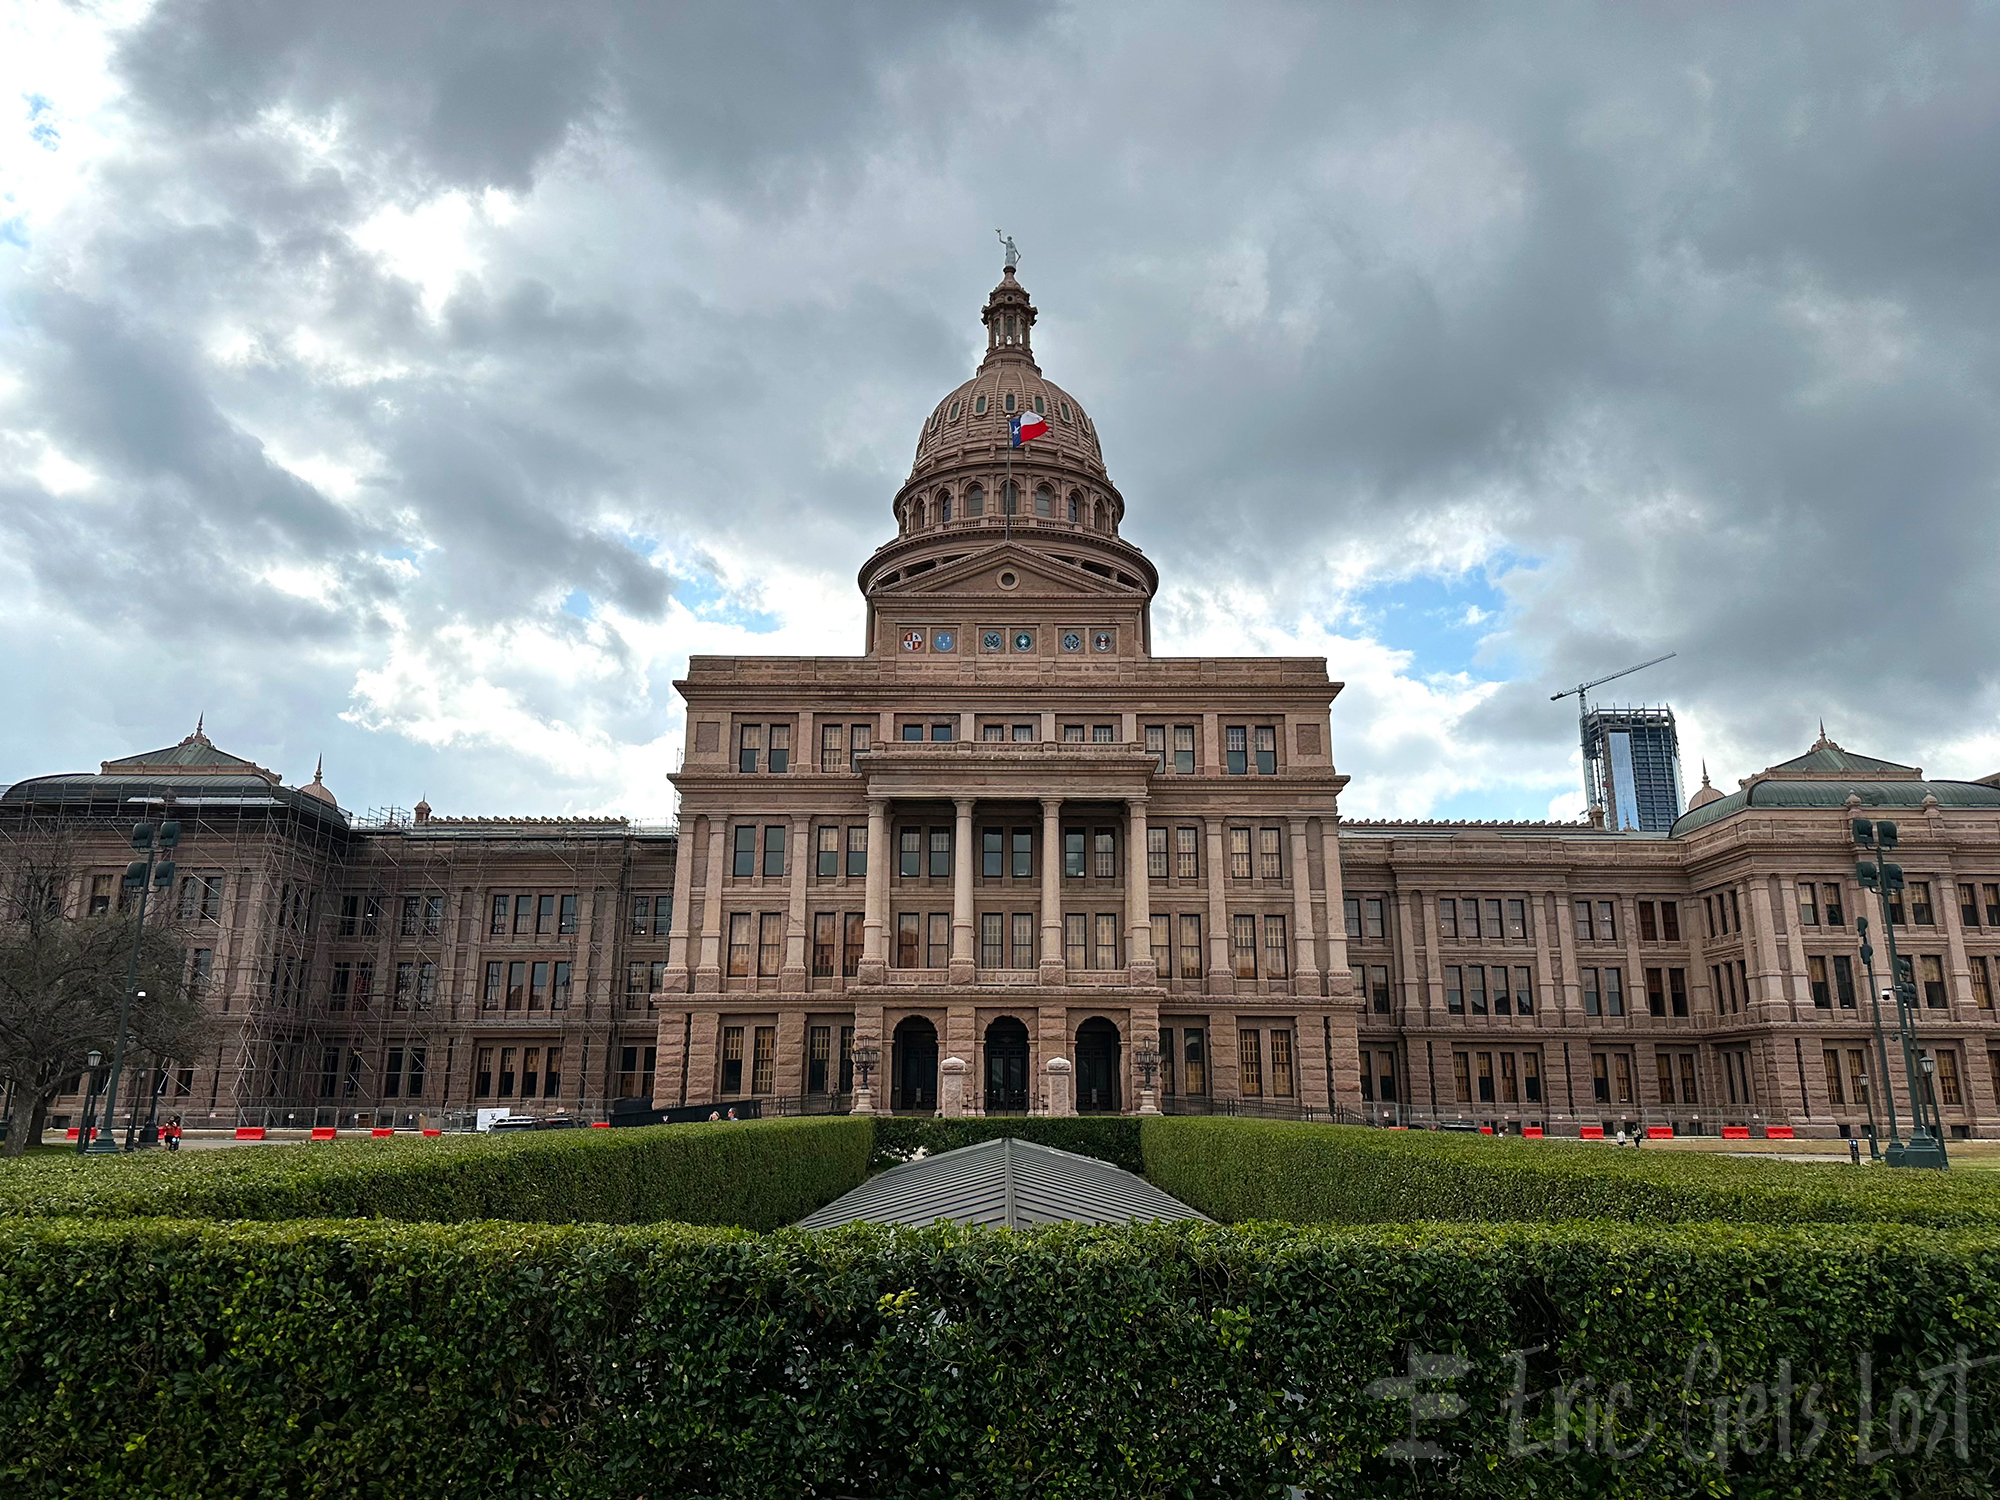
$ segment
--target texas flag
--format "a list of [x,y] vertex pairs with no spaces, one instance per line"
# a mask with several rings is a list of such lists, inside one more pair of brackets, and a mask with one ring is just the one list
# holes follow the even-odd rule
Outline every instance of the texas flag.
[[1033,411],[1025,411],[1010,418],[1010,426],[1012,446],[1019,447],[1046,434],[1050,428],[1044,416]]

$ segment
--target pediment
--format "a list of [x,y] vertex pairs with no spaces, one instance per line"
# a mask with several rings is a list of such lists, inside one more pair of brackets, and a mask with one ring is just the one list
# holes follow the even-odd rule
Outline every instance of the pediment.
[[[1084,567],[1085,560],[1101,567],[1110,567],[1079,548],[1077,563],[1013,542],[1001,542],[974,550],[950,562],[923,569],[922,560],[916,560],[893,581],[876,585],[870,592],[878,598],[926,598],[944,596],[1001,600],[1029,598],[1144,598],[1145,589]],[[1001,583],[1004,574],[1014,575],[1011,586]]]

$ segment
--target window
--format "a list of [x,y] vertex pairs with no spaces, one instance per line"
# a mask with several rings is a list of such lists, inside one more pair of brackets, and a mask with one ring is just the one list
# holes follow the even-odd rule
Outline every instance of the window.
[[1293,1098],[1295,1089],[1291,1031],[1286,1030],[1273,1030],[1270,1035],[1271,1081],[1272,1096],[1282,1098]]
[[1368,897],[1363,900],[1364,922],[1364,929],[1366,937],[1379,939],[1385,936],[1385,903],[1382,897]]
[[1015,829],[1012,835],[1012,876],[1017,879],[1029,879],[1033,873],[1033,831],[1029,829]]
[[1247,773],[1248,745],[1248,735],[1247,726],[1226,726],[1225,733],[1225,772],[1231,775],[1242,775]]
[[1183,880],[1195,880],[1199,878],[1199,830],[1191,826],[1180,826],[1175,829],[1176,847],[1176,878]]
[[540,1081],[541,1047],[530,1047],[524,1049],[521,1082],[521,1098],[530,1099],[536,1098]]
[[[1458,937],[1457,904],[1455,898],[1440,898],[1437,903],[1440,934],[1445,937]],[[1358,929],[1358,921],[1353,925]]]
[[1592,1064],[1593,1100],[1598,1103],[1607,1104],[1611,1102],[1609,1067],[1609,1058],[1604,1053],[1592,1053]]
[[[1481,936],[1480,905],[1479,900],[1467,897],[1461,901],[1461,936],[1468,938],[1477,938]],[[1496,930],[1492,935],[1496,937],[1499,935]]]
[[751,914],[744,912],[729,913],[729,932],[727,974],[731,977],[747,977],[750,973],[751,951]]
[[1155,913],[1150,917],[1149,947],[1150,957],[1161,979],[1171,978],[1171,916]]
[[1005,951],[1005,914],[988,912],[980,915],[980,945],[979,968],[996,969],[1004,967]]
[[1168,831],[1165,827],[1148,827],[1147,832],[1146,866],[1149,880],[1167,880],[1169,871],[1168,846]]
[[1671,1013],[1677,1017],[1685,1017],[1689,1015],[1688,993],[1686,979],[1686,970],[1682,968],[1670,968],[1668,972]]
[[[352,963],[344,961],[336,961],[332,967],[328,1004],[329,1011],[343,1011],[347,1009],[350,1001],[352,978]],[[499,966],[496,962],[487,965],[489,982],[493,980]]]
[[847,832],[846,873],[848,877],[865,876],[867,869],[867,852],[868,830],[866,825],[848,827]]
[[842,769],[845,746],[845,726],[838,724],[822,724],[820,728],[820,771],[825,774],[837,773]]
[[198,875],[183,878],[181,885],[181,905],[180,912],[182,920],[220,921],[224,877],[220,875]]
[[1116,830],[1100,829],[1095,831],[1093,845],[1093,873],[1097,879],[1111,879],[1116,877]]
[[1157,773],[1164,775],[1168,768],[1165,734],[1167,729],[1161,725],[1149,725],[1144,728],[1145,744],[1147,751],[1155,757]]
[[1183,1081],[1187,1095],[1201,1096],[1207,1093],[1205,1054],[1205,1028],[1189,1027],[1183,1031]]
[[951,742],[954,738],[954,725],[949,722],[932,723],[930,737],[933,742]]
[[1940,1048],[1934,1052],[1936,1067],[1935,1076],[1941,1103],[1948,1106],[1962,1106],[1963,1098],[1956,1052],[1950,1049]]
[[1065,878],[1082,879],[1085,873],[1085,835],[1082,829],[1066,829],[1064,833],[1064,864],[1063,873]]
[[751,1091],[752,1095],[768,1095],[774,1091],[775,1083],[774,1072],[776,1027],[760,1026],[754,1030],[753,1041]]
[[1276,755],[1276,726],[1263,725],[1255,727],[1254,740],[1257,773],[1264,775],[1275,775],[1277,770]]
[[517,1075],[516,1071],[517,1047],[501,1047],[498,1082],[498,1098],[512,1098],[515,1093]]
[[[1841,1055],[1838,1049],[1828,1048],[1823,1050],[1823,1062],[1829,1102],[1834,1105],[1845,1105],[1846,1101],[1843,1086]],[[1664,1074],[1667,1060],[1662,1056],[1662,1069]]]
[[1993,993],[1989,976],[1987,957],[1974,956],[1969,960],[1971,984],[1977,1009],[1993,1010]]
[[[1815,883],[1801,881],[1798,887],[1801,925],[1810,927],[1820,925],[1820,916]],[[1842,1102],[1836,1097],[1834,1102]]]
[[657,1051],[656,1047],[621,1047],[618,1083],[618,1096],[622,1098],[652,1097]]
[[[1390,1010],[1390,980],[1387,966],[1369,966],[1368,970],[1370,995],[1373,1012],[1377,1014],[1388,1014]],[[1384,1097],[1393,1099],[1393,1093]]]
[[[490,1047],[476,1048],[474,1076],[474,1095],[481,1099],[492,1095],[494,1048]],[[323,1083],[321,1090],[323,1098],[329,1091]]]
[[535,930],[537,935],[549,935],[555,930],[556,914],[556,899],[554,895],[543,895],[538,898]]
[[1003,875],[1005,860],[1005,831],[997,828],[983,828],[980,833],[980,876],[987,879],[998,879]]
[[1958,887],[1962,924],[1971,927],[1979,925],[1979,912],[1974,884],[1962,883]]
[[1110,744],[1117,743],[1117,726],[1108,724],[1096,724],[1091,727],[1091,742],[1097,744]]
[[865,941],[865,914],[860,912],[844,913],[844,930],[842,954],[842,976],[850,979],[858,974],[858,966],[864,951]]
[[810,1094],[822,1094],[827,1092],[828,1082],[828,1066],[831,1059],[831,1028],[826,1026],[814,1026],[809,1030],[806,1084],[806,1092]]
[[756,829],[754,825],[738,825],[733,832],[734,842],[732,875],[737,878],[749,878],[754,876],[756,867]]
[[903,878],[916,878],[922,873],[922,830],[917,828],[904,828],[899,830],[898,875]]
[[1931,885],[1928,881],[1908,881],[1911,926],[1935,926],[1935,916],[1932,902]]
[[[1469,1052],[1453,1052],[1453,1067],[1455,1097],[1458,1103],[1472,1103],[1472,1093]],[[1368,1064],[1364,1061],[1363,1068],[1364,1079],[1368,1071]]]
[[1118,917],[1116,913],[1099,913],[1094,917],[1095,938],[1092,957],[1092,968],[1100,970],[1111,970],[1119,967]]
[[1985,926],[2000,926],[2000,884],[1992,883],[1983,883],[1982,888],[1983,903],[1985,916]]
[[1918,959],[1920,981],[1925,1004],[1929,1008],[1946,1008],[1947,1002],[1942,957],[1935,955],[1921,955]]
[[1828,1009],[1832,1008],[1832,990],[1827,960],[1824,956],[1812,955],[1807,958],[1809,986],[1815,1008]]
[[1247,1098],[1262,1097],[1263,1089],[1261,1034],[1255,1030],[1246,1029],[1239,1032],[1239,1055],[1240,1093]]
[[1195,727],[1191,725],[1177,725],[1173,727],[1174,747],[1174,770],[1176,774],[1191,775],[1195,770]]
[[901,726],[901,739],[905,742],[922,742],[924,735],[924,725],[917,723],[907,723]]
[[1579,941],[1593,940],[1592,904],[1589,900],[1578,899],[1573,902],[1575,934]]
[[928,913],[926,922],[927,939],[925,967],[936,970],[947,969],[950,959],[951,925],[950,913]]
[[1258,850],[1259,864],[1258,873],[1260,879],[1274,881],[1282,879],[1281,830],[1275,827],[1263,827],[1258,830],[1259,846]]
[[900,913],[897,919],[897,939],[896,966],[900,969],[915,969],[920,967],[920,952],[922,931],[920,913]]
[[573,893],[560,896],[558,923],[557,931],[559,935],[574,935],[578,932],[579,918],[579,897]]
[[1489,1104],[1495,1102],[1495,1097],[1492,1053],[1481,1050],[1476,1056],[1476,1085],[1478,1103]]
[[934,828],[929,831],[929,854],[928,871],[931,878],[947,878],[952,877],[953,829],[947,828]]
[[1088,965],[1089,918],[1081,913],[1066,913],[1064,918],[1065,926],[1065,962],[1072,971],[1083,971]]
[[1472,965],[1467,967],[1465,978],[1468,1004],[1471,1014],[1484,1015],[1489,1013],[1485,976],[1485,967],[1481,965]]
[[1268,977],[1278,979],[1289,977],[1289,951],[1286,918],[1278,915],[1268,915],[1263,918],[1264,935],[1265,970]]
[[1060,725],[1060,732],[1062,743],[1085,743],[1085,725],[1072,723]]
[[1666,1013],[1666,996],[1664,971],[1657,967],[1647,967],[1644,972],[1649,1016],[1664,1017]]
[[782,965],[785,917],[783,913],[767,912],[758,914],[759,929],[758,938],[758,976],[773,977],[779,973]]
[[785,773],[789,767],[789,742],[790,726],[786,724],[774,724],[769,727],[768,768],[771,773]]
[[1832,960],[1834,992],[1841,1008],[1856,1009],[1856,992],[1852,958],[1848,955],[1833,955]]
[[840,829],[835,825],[822,825],[815,830],[815,876],[822,878],[836,878],[840,872]]
[[1625,1014],[1622,986],[1622,969],[1606,967],[1603,971],[1605,1015],[1617,1017]]
[[1649,900],[1642,900],[1637,903],[1637,907],[1641,940],[1647,942],[1658,941],[1659,936],[1654,903]]
[[1180,935],[1179,968],[1181,977],[1185,979],[1200,979],[1205,971],[1200,914],[1186,913],[1179,916]]
[[1231,944],[1235,976],[1240,979],[1255,979],[1257,975],[1256,918],[1251,915],[1234,915],[1231,919]]
[[851,725],[849,770],[858,773],[860,769],[858,763],[859,757],[870,750],[872,741],[872,726],[865,724]]
[[763,740],[763,725],[745,725],[739,726],[739,737],[738,756],[740,773],[755,773],[758,769]]
[[1507,935],[1509,939],[1524,940],[1528,937],[1527,926],[1526,899],[1507,899],[1506,906]]
[[725,1026],[723,1031],[721,1092],[726,1095],[742,1093],[744,1027],[740,1026]]
[[1012,967],[1018,970],[1028,970],[1036,967],[1035,939],[1035,918],[1033,913],[1014,913],[1011,919],[1012,943]]
[[1464,1013],[1464,986],[1463,967],[1454,965],[1446,965],[1443,970],[1447,1013],[1460,1014]]
[[786,825],[766,825],[764,829],[764,849],[762,873],[767,877],[780,877],[785,874],[786,860]]
[[1602,1014],[1600,980],[1600,971],[1592,967],[1581,968],[1582,1003],[1585,1016],[1598,1016]]
[[835,952],[838,936],[838,913],[820,912],[813,915],[812,977],[829,978],[834,975]]
[[104,914],[109,911],[112,899],[113,877],[109,875],[92,876],[88,910],[88,915],[94,916]]
[[1510,1052],[1504,1052],[1499,1055],[1501,1086],[1501,1102],[1515,1104],[1520,1102],[1516,1055]]
[[1827,926],[1840,927],[1845,925],[1841,886],[1837,883],[1822,883],[1821,890],[1822,898],[1821,905],[1824,920]]
[[514,899],[512,930],[513,935],[527,935],[533,932],[534,897],[527,895],[517,895]]
[[1520,1058],[1522,1073],[1522,1082],[1525,1099],[1531,1103],[1540,1103],[1542,1097],[1538,1055],[1531,1053],[1523,1053]]
[[1485,912],[1485,924],[1487,935],[1498,940],[1502,933],[1501,915],[1502,903],[1499,899],[1488,899],[1484,902]]

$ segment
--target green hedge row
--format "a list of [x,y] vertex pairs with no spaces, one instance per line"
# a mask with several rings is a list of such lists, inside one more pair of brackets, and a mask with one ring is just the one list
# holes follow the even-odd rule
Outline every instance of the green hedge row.
[[342,1223],[236,1224],[38,1219],[0,1223],[0,1492],[86,1496],[421,1495],[602,1497],[925,1496],[1548,1496],[1996,1494],[2000,1461],[2000,1366],[1976,1363],[2000,1355],[2000,1235],[1893,1228],[1638,1228],[1620,1225],[1315,1229],[1181,1225],[1035,1232],[851,1229],[816,1235],[650,1227]]
[[0,1215],[107,1217],[162,1216],[215,1219],[382,1218],[446,1222],[488,1218],[540,1222],[644,1223],[665,1220],[766,1230],[790,1223],[859,1184],[866,1174],[873,1132],[864,1118],[685,1124],[629,1129],[340,1142],[159,1153],[120,1158],[66,1156],[25,1159],[0,1170]]
[[1592,1217],[1652,1224],[1715,1221],[1742,1223],[1899,1223],[1937,1227],[2000,1226],[2000,1184],[1984,1173],[1955,1174],[1755,1161],[1692,1153],[1633,1151],[1577,1143],[1218,1118],[1154,1118],[1143,1124],[1144,1172],[1156,1185],[1218,1220],[1356,1224],[1428,1221],[1547,1222]]
[[1104,1116],[1059,1118],[1021,1117],[938,1118],[875,1116],[875,1166],[878,1170],[913,1158],[920,1149],[930,1156],[994,1138],[1009,1136],[1061,1150],[1100,1159],[1136,1173],[1144,1172],[1140,1122],[1136,1117]]

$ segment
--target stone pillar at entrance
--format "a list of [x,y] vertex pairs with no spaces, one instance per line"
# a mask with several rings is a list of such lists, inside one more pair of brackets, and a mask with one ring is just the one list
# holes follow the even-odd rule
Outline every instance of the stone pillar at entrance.
[[[889,862],[892,856],[889,844],[887,799],[871,797],[869,803],[867,862],[864,892],[864,950],[856,978],[863,985],[883,983],[886,969],[886,936],[885,932]],[[857,1025],[857,1044],[861,1041]]]
[[975,979],[973,857],[973,800],[969,798],[955,799],[954,886],[952,940],[947,979],[950,984],[969,984]]
[[1074,1115],[1072,1064],[1065,1058],[1058,1056],[1049,1059],[1044,1065],[1046,1096],[1046,1113],[1053,1117],[1068,1117]]
[[1062,985],[1065,979],[1064,937],[1061,904],[1062,859],[1061,798],[1042,798],[1042,872],[1041,921],[1042,943],[1038,978],[1042,985]]
[[940,1063],[939,1100],[941,1114],[948,1118],[960,1118],[966,1113],[965,1102],[966,1077],[969,1065],[961,1058],[951,1055]]
[[1158,982],[1158,956],[1151,952],[1151,919],[1149,890],[1147,800],[1143,797],[1128,798],[1127,895],[1129,933],[1127,950],[1130,979],[1134,985],[1150,986]]

